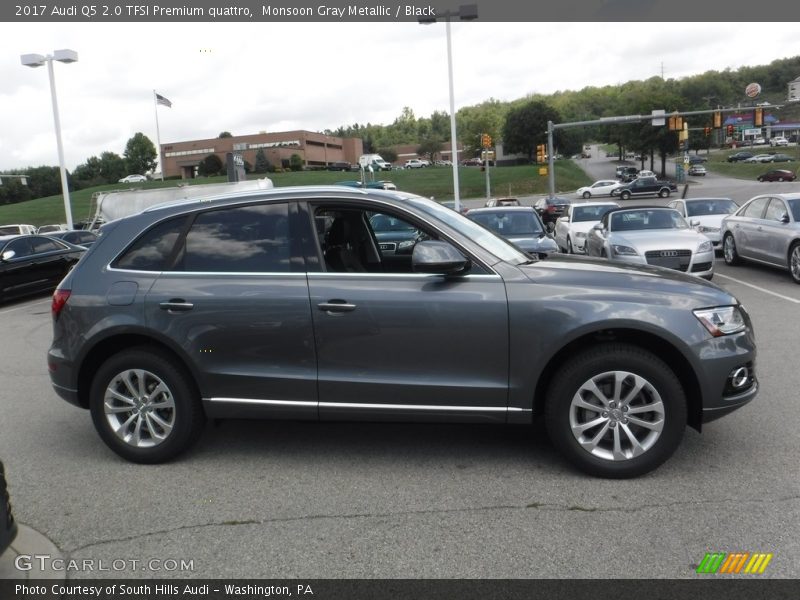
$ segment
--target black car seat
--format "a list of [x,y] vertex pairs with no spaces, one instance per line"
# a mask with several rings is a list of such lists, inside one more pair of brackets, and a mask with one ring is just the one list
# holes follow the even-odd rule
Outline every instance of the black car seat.
[[359,242],[354,235],[350,222],[344,217],[339,217],[334,220],[326,236],[326,249],[324,255],[326,265],[329,271],[340,272],[366,272],[366,269],[359,255]]

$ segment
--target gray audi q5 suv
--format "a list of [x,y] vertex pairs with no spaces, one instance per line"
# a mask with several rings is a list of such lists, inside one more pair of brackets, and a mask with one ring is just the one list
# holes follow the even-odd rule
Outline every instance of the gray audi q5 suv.
[[[527,425],[541,415],[556,447],[576,466],[599,477],[633,477],[654,469],[675,451],[687,424],[695,428],[741,407],[757,394],[754,335],[748,314],[734,296],[708,282],[665,268],[559,255],[538,261],[476,223],[432,201],[405,193],[322,187],[285,188],[171,203],[105,225],[99,238],[56,290],[53,300],[54,339],[47,358],[54,390],[69,402],[89,410],[98,433],[112,450],[132,462],[153,463],[168,460],[188,448],[200,436],[205,418],[471,422]],[[416,231],[407,252],[390,251],[372,229],[381,214]]]

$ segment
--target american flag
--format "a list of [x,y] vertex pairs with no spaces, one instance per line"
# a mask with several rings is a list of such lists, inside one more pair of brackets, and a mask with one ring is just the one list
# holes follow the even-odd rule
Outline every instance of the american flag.
[[156,100],[157,104],[160,104],[165,106],[170,107],[172,106],[172,102],[165,97],[157,93],[156,94]]

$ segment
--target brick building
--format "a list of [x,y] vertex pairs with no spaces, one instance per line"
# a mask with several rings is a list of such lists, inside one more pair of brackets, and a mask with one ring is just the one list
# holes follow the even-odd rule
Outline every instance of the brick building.
[[203,159],[210,154],[216,154],[225,165],[227,152],[238,152],[250,165],[255,166],[257,150],[263,149],[267,159],[274,167],[288,167],[291,154],[297,154],[303,159],[305,166],[323,168],[332,163],[341,162],[357,163],[359,156],[364,152],[361,138],[343,138],[302,130],[293,131],[270,133],[263,132],[257,134],[166,143],[160,146],[164,177],[179,176],[183,179],[193,178],[196,173],[196,168]]

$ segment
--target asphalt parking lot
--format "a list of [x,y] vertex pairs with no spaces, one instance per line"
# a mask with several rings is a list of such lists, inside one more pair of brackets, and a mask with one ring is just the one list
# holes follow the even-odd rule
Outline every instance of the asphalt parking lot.
[[69,558],[99,561],[191,561],[191,569],[151,572],[127,562],[124,570],[69,572],[70,579],[98,577],[469,578],[555,577],[559,578],[700,577],[693,572],[706,552],[773,552],[765,577],[796,577],[800,571],[800,445],[797,440],[800,377],[796,352],[800,323],[800,290],[783,271],[748,266],[729,268],[719,259],[715,281],[738,296],[753,317],[759,345],[758,370],[762,390],[754,402],[720,421],[707,425],[702,435],[689,428],[676,455],[652,474],[629,482],[587,478],[564,463],[547,441],[542,428],[439,425],[243,422],[209,423],[198,445],[175,463],[156,466],[131,465],[110,452],[95,433],[88,414],[65,403],[51,390],[44,357],[51,335],[48,296],[0,306],[3,343],[0,347],[0,457],[6,464],[17,520],[46,534]]

